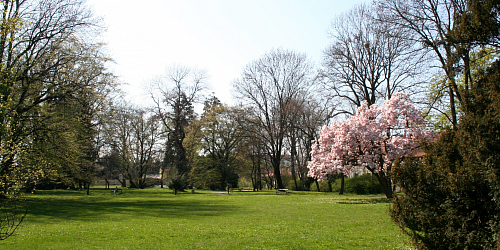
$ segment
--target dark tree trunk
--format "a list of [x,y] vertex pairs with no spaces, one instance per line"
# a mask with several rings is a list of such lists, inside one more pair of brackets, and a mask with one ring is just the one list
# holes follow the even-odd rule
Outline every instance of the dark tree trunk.
[[393,197],[393,190],[392,183],[391,179],[386,176],[384,172],[380,172],[376,173],[373,173],[377,178],[378,179],[381,186],[382,190],[388,199],[392,199]]
[[260,155],[259,158],[257,168],[257,186],[258,190],[262,191],[262,177],[261,166]]
[[334,179],[332,175],[328,175],[327,178],[328,178],[327,182],[328,184],[328,192],[333,192],[332,185],[332,181],[334,181]]
[[297,151],[296,148],[295,139],[291,139],[291,171],[292,177],[294,181],[295,186],[295,190],[299,190],[297,182],[296,171],[295,172],[296,160]]
[[163,188],[164,188],[163,184],[164,176],[164,168],[161,168],[160,184],[160,187]]
[[339,192],[339,195],[343,195],[344,191],[345,183],[345,176],[342,172],[341,175],[341,184]]
[[107,178],[103,178],[105,179],[105,189],[109,189],[110,184],[108,179]]
[[279,159],[274,161],[273,162],[274,175],[276,183],[278,189],[282,189],[284,188],[284,184],[283,186],[280,170],[280,163],[281,163]]

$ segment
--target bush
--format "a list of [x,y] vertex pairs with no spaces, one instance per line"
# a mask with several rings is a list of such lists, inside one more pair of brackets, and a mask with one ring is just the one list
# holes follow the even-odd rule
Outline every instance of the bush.
[[287,188],[293,191],[309,191],[310,187],[311,184],[307,181],[297,180],[297,188],[294,181],[295,180],[289,180],[286,186],[286,188]]
[[251,179],[250,179],[246,177],[240,177],[238,180],[238,187],[246,189],[251,189],[253,188]]
[[178,174],[174,174],[170,179],[168,183],[169,188],[173,190],[174,190],[174,194],[176,195],[178,191],[183,191],[186,187],[187,189],[187,180],[186,176],[182,174],[183,175]]
[[328,182],[326,181],[318,181],[318,182],[320,189],[321,190],[318,190],[315,182],[311,183],[310,187],[310,191],[323,192],[328,192],[329,188],[328,186]]
[[[379,194],[383,193],[382,189],[378,180],[376,176],[368,173],[363,175],[352,177],[354,178],[345,178],[345,182],[344,191],[346,193],[350,193],[362,195],[367,194]],[[339,190],[340,188],[340,179],[337,179],[335,183],[334,189]]]
[[[376,177],[371,174],[363,174],[365,175],[356,176],[351,178],[345,177],[344,189],[344,193],[364,195],[369,194],[379,194],[383,193],[382,189],[379,182]],[[337,178],[332,184],[332,193],[338,193],[340,189],[341,185],[341,179]],[[319,181],[320,192],[329,192],[328,181]],[[318,191],[315,183],[310,183],[310,191]]]

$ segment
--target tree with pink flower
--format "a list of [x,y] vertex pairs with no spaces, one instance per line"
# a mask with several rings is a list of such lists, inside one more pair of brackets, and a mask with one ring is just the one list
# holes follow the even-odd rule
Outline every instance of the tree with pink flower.
[[313,147],[311,152],[312,158],[308,166],[309,170],[308,176],[322,180],[330,174],[349,174],[355,166],[362,166],[376,176],[380,183],[383,191],[387,198],[392,198],[394,186],[387,174],[391,169],[393,163],[396,159],[417,153],[420,140],[436,138],[436,134],[425,129],[425,121],[420,110],[415,107],[407,94],[395,93],[390,100],[386,100],[382,108],[375,104],[370,106],[365,101],[358,109],[357,114],[344,121],[336,122],[329,126],[325,126],[320,132],[320,138]]

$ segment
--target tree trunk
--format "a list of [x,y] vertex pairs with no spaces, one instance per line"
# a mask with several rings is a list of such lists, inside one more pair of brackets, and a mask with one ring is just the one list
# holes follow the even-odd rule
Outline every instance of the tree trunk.
[[164,176],[164,169],[162,166],[161,170],[160,183],[160,187],[163,188],[164,188],[163,184]]
[[332,185],[332,180],[333,182],[332,177],[332,175],[328,175],[327,178],[328,188],[328,192],[333,192]]
[[339,195],[343,195],[344,194],[345,180],[345,176],[342,172],[341,175],[341,184],[339,192]]
[[291,171],[292,177],[294,181],[295,186],[295,190],[299,190],[297,182],[297,178],[295,169],[296,163],[297,154],[295,138],[294,139],[293,135],[290,141],[291,147]]
[[377,177],[382,188],[382,190],[388,199],[392,199],[393,198],[393,194],[392,183],[391,179],[386,176],[384,172],[373,173]]
[[452,118],[452,122],[453,130],[457,130],[457,125],[458,121],[457,120],[457,116],[455,100],[455,94],[454,94],[452,86],[450,84],[449,88],[450,104],[450,109]]
[[320,187],[317,179],[315,179],[315,183],[317,188],[317,191],[320,192]]
[[275,157],[272,162],[273,167],[274,171],[274,175],[276,183],[277,188],[280,189],[284,189],[284,184],[283,186],[280,170],[281,161],[280,157]]
[[258,187],[257,185],[258,190],[262,191],[262,179],[261,164],[260,155],[257,157],[259,157],[258,161],[257,170],[257,183]]
[[138,188],[138,187],[134,181],[133,180],[132,176],[129,174],[128,173],[129,178],[130,188]]

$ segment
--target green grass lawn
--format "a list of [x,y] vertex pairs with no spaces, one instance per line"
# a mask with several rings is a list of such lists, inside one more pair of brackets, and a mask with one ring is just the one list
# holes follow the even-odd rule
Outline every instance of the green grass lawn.
[[113,195],[110,190],[92,190],[89,197],[85,191],[71,191],[67,190],[41,191],[29,196],[29,214],[16,235],[0,242],[0,249],[212,249],[409,249],[408,240],[391,220],[388,214],[389,203],[383,198],[376,196],[300,195],[309,193],[294,192],[290,195],[272,195],[273,191],[261,192],[235,192],[230,195],[198,194],[182,193],[176,196],[169,190],[156,188],[143,190],[131,190],[125,189],[121,195]]

